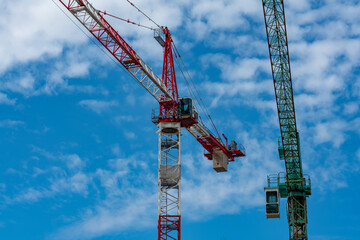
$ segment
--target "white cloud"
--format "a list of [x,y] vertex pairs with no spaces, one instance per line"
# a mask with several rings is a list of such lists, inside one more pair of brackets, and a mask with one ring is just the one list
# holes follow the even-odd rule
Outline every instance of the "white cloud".
[[349,167],[346,163],[339,163],[332,160],[327,159],[328,163],[310,170],[312,184],[313,188],[316,187],[316,189],[325,192],[332,192],[340,188],[346,188],[348,185],[345,174],[349,172],[348,166]]
[[156,204],[155,195],[152,196],[147,193],[138,193],[127,201],[119,203],[113,202],[107,204],[111,204],[111,206],[98,206],[92,212],[91,210],[85,213],[82,220],[59,230],[59,231],[51,235],[49,239],[63,240],[82,239],[91,239],[112,233],[123,231],[129,229],[136,230],[151,226],[155,227],[154,224],[154,218],[156,218],[156,208],[152,207]]
[[60,157],[61,159],[65,161],[68,168],[68,169],[72,170],[76,169],[75,170],[81,169],[85,164],[83,160],[76,154],[72,154],[68,155],[64,155]]
[[[353,76],[353,72],[360,63],[360,58],[358,54],[360,47],[358,36],[353,31],[353,26],[358,25],[358,19],[350,6],[356,9],[360,6],[353,3],[346,4],[333,1],[321,4],[315,9],[309,9],[313,7],[309,1],[296,2],[290,1],[287,7],[287,17],[290,57],[291,56],[293,84],[295,96],[296,113],[299,126],[306,131],[315,131],[311,138],[317,145],[330,142],[336,147],[341,146],[346,140],[346,132],[351,130],[349,126],[350,119],[338,120],[342,113],[352,116],[357,112],[358,106],[353,103],[352,105],[344,104],[344,98],[349,99],[349,88],[356,96],[356,76]],[[254,50],[251,57],[235,59],[227,54],[211,54],[203,56],[203,65],[207,66],[206,70],[213,70],[208,66],[214,66],[221,71],[221,81],[215,82],[208,82],[204,85],[208,94],[212,95],[212,107],[223,105],[238,103],[246,104],[254,107],[262,113],[267,112],[275,106],[274,91],[271,81],[264,81],[264,74],[271,79],[269,56],[266,48],[262,53]],[[253,41],[247,41],[257,39],[253,35],[262,35],[264,40],[265,33],[263,25],[255,25],[255,27],[263,30],[249,33],[245,32],[246,42],[237,43],[247,44],[246,49],[253,49]],[[268,46],[263,40],[256,43],[256,45]],[[338,9],[340,14],[336,14],[332,9]],[[346,17],[344,12],[350,12]],[[273,105],[269,100],[271,96]],[[265,99],[260,102],[259,98]]]
[[[106,95],[106,91],[101,87],[95,87],[88,85],[78,85],[72,84],[70,80],[76,78],[87,76],[91,65],[88,57],[91,53],[93,49],[89,47],[85,54],[79,54],[79,50],[73,48],[64,54],[63,59],[52,58],[48,60],[54,62],[46,69],[39,71],[30,71],[24,72],[20,71],[17,76],[13,77],[12,74],[4,77],[0,83],[0,90],[9,91],[15,93],[19,93],[27,97],[35,96],[45,94],[52,95],[62,91],[69,92],[80,92],[91,93],[98,92]],[[12,103],[9,99],[7,103]],[[95,61],[95,58],[91,59]]]
[[0,183],[0,192],[4,192],[6,189],[6,184],[4,183]]
[[70,21],[64,19],[63,14],[55,7],[51,1],[44,0],[26,1],[22,0],[17,2],[7,1],[3,2],[3,6],[6,11],[2,11],[0,18],[0,31],[8,33],[3,35],[0,41],[0,54],[8,57],[0,59],[0,74],[17,64],[37,60],[42,60],[48,56],[54,56],[60,54],[63,48],[64,44],[80,45],[86,43],[86,37],[77,33],[78,29],[74,27]]
[[103,113],[103,112],[108,110],[112,107],[116,106],[119,104],[115,101],[110,101],[92,100],[83,100],[79,102],[79,105],[91,110],[99,114]]
[[116,116],[114,119],[115,123],[119,124],[125,122],[133,122],[138,120],[137,118],[132,115],[118,115],[120,116]]
[[[310,10],[310,1],[294,1],[289,1],[288,22],[295,96],[299,124],[309,136],[310,152],[324,143],[330,143],[338,149],[347,139],[348,126],[357,122],[341,118],[342,111],[350,116],[359,110],[355,105],[345,105],[338,99],[347,95],[347,86],[353,87],[352,70],[359,65],[359,39],[358,6],[351,6],[335,1],[328,1],[315,10]],[[210,0],[191,1],[187,0],[169,2],[158,0],[136,2],[162,25],[168,25],[175,31],[186,25],[189,39],[202,41],[212,51],[220,50],[222,54],[204,54],[202,64],[208,63],[208,68],[191,70],[201,78],[204,74],[199,74],[215,67],[221,71],[221,79],[215,82],[210,78],[202,86],[213,99],[212,107],[221,106],[225,103],[249,105],[263,113],[275,108],[270,71],[261,6],[256,1],[232,0],[221,2]],[[64,239],[93,238],[113,232],[152,225],[156,216],[156,172],[149,172],[147,164],[136,159],[115,159],[109,161],[109,167],[87,173],[83,172],[85,163],[78,155],[58,155],[44,152],[43,156],[65,162],[66,169],[57,169],[58,177],[46,183],[44,187],[29,187],[12,199],[18,202],[35,201],[65,193],[76,193],[86,197],[90,184],[100,184],[99,190],[106,193],[105,199],[89,209],[81,210],[78,221],[60,230],[53,238]],[[20,63],[41,62],[53,59],[55,63],[43,79],[44,83],[39,86],[37,76],[32,72],[23,74],[13,82],[5,82],[6,90],[24,94],[55,94],[59,89],[70,91],[77,89],[67,81],[71,78],[89,76],[89,69],[95,65],[92,60],[87,60],[93,52],[88,53],[87,38],[63,16],[49,1],[37,0],[31,2],[21,1],[5,3],[9,11],[0,16],[0,30],[7,33],[4,39],[0,39],[0,54],[9,58],[0,60],[0,75]],[[263,136],[273,137],[273,115],[266,115],[265,121],[272,120],[262,126],[248,125],[261,129],[261,133],[254,131],[244,134],[248,157],[230,165],[228,174],[219,175],[212,172],[210,163],[200,157],[196,162],[189,154],[184,156],[183,200],[184,214],[195,219],[200,215],[205,216],[240,212],[243,208],[263,206],[262,192],[267,173],[279,171],[283,163],[277,160],[275,142]],[[347,166],[335,161],[328,165],[314,166],[308,159],[316,189],[325,189],[329,183],[335,189],[347,186],[345,170]],[[119,30],[131,40],[131,45],[145,58],[161,67],[161,48],[145,40],[150,38],[152,33],[125,25]],[[99,114],[119,104],[115,101],[83,100],[78,104]],[[129,6],[125,7],[118,1],[98,1],[93,4],[101,9],[116,9],[117,13],[129,14],[129,18],[138,13]],[[9,99],[8,95],[0,93],[0,103],[14,105],[16,100]],[[188,46],[187,53],[194,52],[195,43],[181,42],[180,46]],[[133,121],[133,117],[119,116],[115,121]],[[130,94],[126,99],[129,104],[135,104],[136,99]],[[112,147],[113,155],[122,153],[118,147]],[[145,20],[141,15],[136,15],[135,21]],[[88,86],[84,91],[94,91],[94,87]],[[2,125],[20,125],[14,121]],[[323,20],[336,19],[324,25]],[[27,16],[30,20],[26,22],[22,16]],[[235,51],[239,56],[230,57]],[[345,11],[333,11],[334,7]],[[216,46],[210,45],[220,40]],[[144,182],[152,184],[144,187]],[[19,5],[24,7],[18,12]]]
[[137,99],[134,95],[130,94],[126,96],[126,101],[129,105],[134,106],[135,106],[137,102],[136,98]]
[[351,103],[346,103],[344,106],[344,110],[343,110],[345,114],[349,115],[357,113],[359,110],[360,103],[356,102],[349,102]]
[[32,177],[36,177],[43,174],[47,173],[47,170],[41,169],[37,167],[35,167],[34,166],[33,171]]
[[317,124],[314,130],[315,130],[314,138],[314,142],[318,144],[329,142],[333,143],[333,146],[337,148],[343,143],[345,142],[346,137],[344,132],[348,129],[348,125],[345,121],[337,120],[339,121],[334,121],[322,123]]
[[119,144],[115,144],[111,146],[111,151],[114,155],[118,157],[118,155],[119,157],[121,153],[121,149]]
[[25,190],[12,199],[7,201],[7,204],[19,203],[20,202],[25,202],[29,203],[30,202],[36,202],[41,199],[45,197],[48,197],[52,195],[48,190],[44,189],[35,189],[31,187],[31,188]]
[[241,212],[245,209],[256,208],[263,205],[263,189],[266,184],[266,175],[281,171],[281,164],[276,153],[276,141],[267,138],[260,140],[256,137],[261,133],[256,128],[249,132],[241,130],[242,142],[246,147],[247,156],[229,164],[227,173],[216,173],[212,168],[212,162],[207,160],[199,154],[194,159],[193,155],[187,154],[182,157],[183,170],[182,187],[182,199],[183,215],[194,220],[199,220],[205,217],[213,217],[224,214],[232,214]]
[[[0,89],[22,94],[27,97],[44,94],[52,95],[62,91],[72,92],[76,91],[89,93],[101,91],[105,91],[102,87],[84,86],[77,86],[69,83],[69,79],[87,76],[91,68],[95,68],[103,64],[106,59],[96,46],[87,43],[89,39],[54,5],[52,1],[42,0],[37,0],[30,2],[21,0],[15,3],[7,0],[4,4],[4,8],[6,9],[0,17],[0,31],[8,33],[0,39],[0,54],[8,57],[0,59],[0,76],[4,76],[0,84]],[[12,100],[7,99],[2,95],[0,95],[0,103],[14,104]],[[41,69],[30,67],[38,64],[49,64]],[[59,0],[54,2],[60,4]]]
[[[47,181],[41,183],[40,186],[33,186],[25,188],[14,195],[13,197],[5,196],[5,203],[9,205],[23,203],[28,203],[37,202],[45,198],[51,198],[57,195],[62,195],[68,193],[76,193],[85,196],[88,194],[88,185],[91,183],[92,179],[91,175],[84,174],[82,170],[86,163],[76,154],[54,154],[38,148],[34,147],[34,151],[44,157],[51,160],[61,160],[57,163],[65,162],[66,168],[54,166],[45,170],[34,168],[34,173],[29,176],[36,178],[40,175],[43,177],[47,177]],[[16,174],[19,171],[13,170]]]
[[5,203],[8,205],[23,203],[30,203],[37,202],[43,199],[47,198],[51,198],[57,195],[62,195],[68,193],[76,193],[85,196],[87,195],[88,186],[90,182],[91,178],[83,173],[79,172],[71,176],[64,176],[52,181],[50,186],[46,187],[38,187],[36,188],[32,187],[25,189],[21,191],[13,197],[5,197]]
[[20,93],[26,95],[31,95],[34,90],[35,79],[34,78],[30,73],[25,73],[25,75],[19,78],[9,80],[9,81],[0,83],[0,88],[2,89],[9,90],[13,92]]
[[[269,72],[270,69],[268,60],[254,58],[236,59],[235,60],[228,56],[220,54],[208,54],[203,57],[202,61],[206,67],[205,70],[209,70],[213,65],[221,71],[222,81],[214,82],[206,82],[203,87],[213,98],[211,106],[213,107],[219,104],[223,105],[230,102],[234,104],[256,105],[259,101],[259,94],[272,94],[273,90],[273,82],[269,79],[259,79],[259,73]],[[237,98],[247,100],[245,101],[233,101]],[[261,104],[259,105],[262,107],[265,105]]]
[[[90,62],[87,58],[90,54],[87,52],[81,55],[77,49],[72,48],[69,52],[66,53],[62,60],[58,60],[54,65],[50,72],[46,75],[44,84],[37,92],[36,94],[48,94],[50,95],[56,93],[57,90],[75,91],[84,92],[96,92],[95,88],[91,86],[77,86],[69,83],[68,79],[87,76],[89,72]],[[91,48],[89,46],[89,52],[91,52]]]
[[[109,169],[97,169],[93,175],[93,183],[100,181],[101,188],[97,188],[106,193],[105,199],[100,201],[92,207],[81,211],[78,220],[60,229],[48,238],[53,239],[89,239],[113,233],[125,231],[129,229],[142,229],[150,227],[156,227],[157,211],[157,178],[155,172],[150,168],[148,160],[143,160],[146,154],[122,158],[108,160]],[[254,138],[248,138],[245,133],[246,142],[249,146],[248,150],[249,154],[247,158],[240,159],[229,165],[229,172],[222,174],[215,173],[211,166],[211,162],[199,154],[195,160],[190,153],[182,156],[183,168],[182,193],[182,213],[187,219],[198,220],[208,217],[239,212],[245,208],[263,206],[263,189],[268,171],[278,171],[280,163],[275,159],[264,159],[264,155],[272,157],[275,147],[275,143],[270,143],[266,140],[260,142]]]
[[286,8],[287,10],[291,10],[300,12],[304,12],[309,10],[311,9],[310,0],[296,1],[291,0],[286,3]]
[[262,11],[260,5],[254,1],[240,1],[230,0],[226,1],[203,0],[192,2],[192,5],[187,6],[190,12],[190,19],[186,21],[187,31],[193,33],[194,39],[202,40],[208,37],[210,33],[214,33],[219,30],[224,31],[235,31],[238,29],[250,28],[250,24],[246,17],[246,16],[261,17]]
[[16,103],[16,99],[11,99],[5,94],[0,92],[0,104],[13,105]]
[[7,10],[2,12],[1,16],[0,27],[1,32],[7,32],[1,39],[0,50],[1,55],[5,56],[0,64],[0,74],[17,64],[37,60],[42,60],[49,56],[54,56],[60,54],[65,44],[77,45],[84,44],[87,40],[87,38],[78,33],[78,29],[73,26],[71,22],[65,19],[63,15],[55,5],[50,1],[44,0],[26,1],[22,0],[15,3],[11,1],[5,1],[3,7]]
[[260,71],[270,73],[269,63],[269,59],[247,58],[241,58],[231,59],[230,55],[218,54],[207,54],[202,57],[202,64],[208,67],[212,65],[216,67],[221,71],[221,75],[224,80],[229,81],[233,83],[242,79],[246,79],[249,80],[254,78],[256,74]]
[[157,217],[156,202],[157,197],[156,186],[156,182],[157,178],[153,172],[149,173],[149,169],[148,162],[141,160],[145,156],[132,156],[128,158],[124,158],[112,159],[108,161],[109,169],[97,169],[93,175],[93,183],[100,181],[100,186],[99,190],[105,192],[105,198],[96,203],[96,205],[81,212],[78,220],[67,226],[63,227],[49,237],[51,239],[90,239],[111,233],[119,232],[130,229],[142,229],[154,225],[154,221]]
[[8,128],[20,126],[26,124],[22,121],[12,120],[0,120],[0,127],[4,127]]
[[[353,55],[353,51],[360,48],[360,44],[356,41],[350,39],[348,40],[340,40],[336,41],[326,40],[317,41],[313,43],[308,43],[302,42],[298,44],[291,44],[291,50],[296,60],[293,63],[293,76],[295,76],[294,81],[297,91],[304,90],[315,93],[331,93],[343,89],[346,80],[345,76],[350,73],[353,67],[360,63],[360,57]],[[337,59],[341,57],[343,61]]]
[[58,194],[62,194],[68,192],[77,193],[86,196],[88,193],[88,185],[89,185],[91,181],[91,177],[81,172],[77,172],[71,176],[57,179],[51,184],[50,189],[50,193],[53,195]]
[[135,133],[130,131],[124,131],[125,137],[130,140],[136,139],[137,137]]

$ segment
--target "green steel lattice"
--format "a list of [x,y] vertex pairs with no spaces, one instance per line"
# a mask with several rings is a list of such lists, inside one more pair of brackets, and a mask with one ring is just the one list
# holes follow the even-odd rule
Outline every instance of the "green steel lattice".
[[306,196],[311,194],[310,186],[310,182],[307,183],[303,176],[300,149],[299,135],[297,131],[293,94],[290,63],[285,19],[284,4],[283,0],[263,0],[263,6],[270,56],[278,113],[285,164],[286,172],[286,183],[288,201],[287,206],[287,215],[288,219],[290,240],[307,240],[307,211]]

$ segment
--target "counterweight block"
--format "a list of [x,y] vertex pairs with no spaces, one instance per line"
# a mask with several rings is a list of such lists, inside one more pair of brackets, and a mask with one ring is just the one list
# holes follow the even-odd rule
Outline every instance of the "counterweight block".
[[212,155],[213,165],[213,169],[217,172],[226,172],[228,168],[228,164],[229,162],[228,158],[225,153],[219,150],[215,151],[214,151]]

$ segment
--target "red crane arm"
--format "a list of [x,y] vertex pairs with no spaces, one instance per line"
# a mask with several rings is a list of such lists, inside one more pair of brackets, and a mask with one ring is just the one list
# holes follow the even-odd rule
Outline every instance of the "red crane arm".
[[233,161],[237,157],[241,157],[245,156],[245,149],[241,144],[238,149],[229,149],[229,146],[226,146],[217,138],[202,124],[194,117],[190,116],[191,117],[181,117],[181,123],[196,139],[208,152],[204,154],[209,160],[212,160],[214,151],[221,151],[227,156],[229,161]]
[[78,19],[87,30],[111,53],[131,74],[159,103],[163,99],[174,100],[168,89],[162,81],[144,61],[139,56],[131,47],[105,19],[100,11],[96,10],[87,0],[59,0],[70,12],[74,17]]

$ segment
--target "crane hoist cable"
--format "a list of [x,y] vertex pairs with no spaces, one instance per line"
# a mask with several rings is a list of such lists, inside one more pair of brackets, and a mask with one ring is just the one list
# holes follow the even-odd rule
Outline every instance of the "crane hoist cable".
[[[185,64],[181,57],[181,56],[174,42],[173,43],[174,46],[176,59],[179,58],[181,63],[191,82],[194,89],[195,89],[197,97],[200,101],[200,105],[203,111],[208,118],[217,134],[219,139],[222,141],[222,140],[218,131],[207,108],[197,89],[195,84],[188,70],[187,69]],[[177,64],[179,65],[179,69],[183,72],[181,65]],[[187,80],[185,76],[184,77],[184,78],[187,83]]]
[[[199,108],[197,103],[198,101],[195,95],[192,90],[188,80],[187,79],[183,70],[181,67],[178,57],[177,53],[174,51],[173,51],[177,65],[179,68],[185,81],[187,88],[188,91],[191,98],[195,100],[194,102],[194,106],[196,111],[199,112]],[[201,117],[201,115],[199,115],[199,119],[202,124],[204,125],[204,123]],[[200,106],[203,112],[202,106]]]
[[135,8],[142,14],[150,21],[154,23],[159,29],[162,29],[162,27],[153,20],[146,14],[135,5],[131,2],[129,0],[125,0]]
[[[196,97],[191,89],[191,87],[185,75],[184,71],[181,67],[177,54],[174,52],[175,57],[176,61],[177,64],[181,72],[187,86],[188,91],[192,99],[194,99],[197,101],[194,101],[194,106],[197,112],[199,112],[199,109],[196,103],[198,101]],[[218,140],[219,138],[222,143],[222,139],[221,139],[219,134],[214,124],[213,126],[218,136]],[[201,115],[198,115],[199,119],[203,126],[205,126],[205,125],[202,119]],[[203,106],[200,104],[199,104],[203,112],[204,112]],[[212,122],[211,122],[212,124],[214,123]]]

